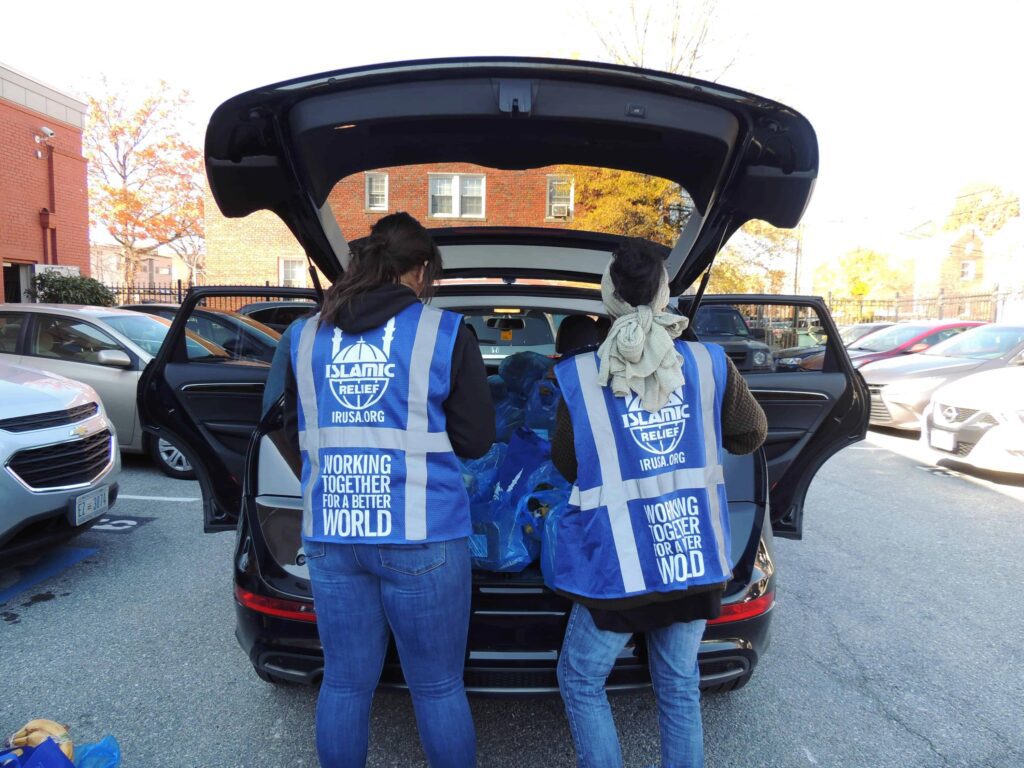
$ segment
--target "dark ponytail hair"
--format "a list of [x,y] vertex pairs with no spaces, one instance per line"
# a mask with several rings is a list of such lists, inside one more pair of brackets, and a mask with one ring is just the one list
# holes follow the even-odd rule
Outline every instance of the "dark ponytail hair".
[[342,277],[330,287],[325,296],[321,313],[321,323],[337,325],[344,307],[353,298],[385,284],[398,283],[402,275],[424,265],[422,298],[429,298],[433,292],[433,284],[440,276],[442,269],[442,259],[440,251],[423,225],[407,212],[398,212],[384,217],[375,223],[368,237],[357,247],[353,248],[348,268]]
[[663,255],[652,245],[642,240],[628,238],[615,250],[609,272],[618,297],[634,306],[649,304],[654,299],[660,285],[665,267]]

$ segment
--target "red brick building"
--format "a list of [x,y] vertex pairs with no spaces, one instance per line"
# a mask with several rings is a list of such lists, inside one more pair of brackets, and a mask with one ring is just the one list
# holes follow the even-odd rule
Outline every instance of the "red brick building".
[[82,134],[87,104],[23,74],[0,65],[0,255],[3,265],[1,285],[5,302],[21,302],[37,265],[65,267],[89,275],[89,235],[86,162],[82,154]]
[[[352,240],[368,234],[373,223],[390,212],[407,211],[429,228],[453,226],[537,226],[562,227],[571,221],[574,201],[572,179],[552,168],[511,171],[490,169],[461,162],[384,168],[341,179],[328,198],[345,238]],[[283,223],[270,212],[259,212],[243,219],[224,219],[211,197],[206,204],[206,281],[211,284],[236,284],[307,285],[306,262],[303,251]]]

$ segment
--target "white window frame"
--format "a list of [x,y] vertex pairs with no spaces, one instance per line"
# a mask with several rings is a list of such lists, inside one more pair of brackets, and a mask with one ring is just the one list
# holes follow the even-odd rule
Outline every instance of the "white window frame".
[[[389,177],[388,173],[378,172],[368,172],[364,174],[365,178],[364,183],[364,202],[365,210],[376,212],[385,212],[389,210]],[[377,178],[382,176],[384,180],[384,202],[383,207],[370,206],[370,182],[371,178]]]
[[282,287],[287,287],[285,280],[285,266],[286,262],[299,262],[299,272],[301,276],[301,280],[299,284],[291,287],[308,287],[307,282],[308,276],[305,269],[306,261],[303,257],[279,257],[279,285]]
[[[487,196],[486,187],[486,174],[471,174],[437,173],[430,172],[428,176],[427,204],[428,218],[443,219],[465,219],[482,220],[486,218],[486,200]],[[431,212],[432,196],[432,180],[436,177],[444,177],[452,179],[452,213],[435,213]],[[462,187],[461,181],[469,178],[481,180],[481,214],[463,214],[461,210]]]
[[972,281],[976,279],[977,275],[977,263],[973,260],[964,260],[960,262],[960,281]]
[[[546,193],[545,216],[545,221],[571,221],[574,215],[575,189],[574,177],[563,174],[548,174],[546,177]],[[553,203],[551,198],[552,182],[568,180],[570,184],[570,191],[568,207],[568,215],[565,219],[553,216],[552,207]]]

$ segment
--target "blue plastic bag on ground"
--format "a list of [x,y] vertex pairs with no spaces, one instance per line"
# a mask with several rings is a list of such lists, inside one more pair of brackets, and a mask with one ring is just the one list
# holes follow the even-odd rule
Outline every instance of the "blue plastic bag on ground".
[[525,410],[510,398],[495,405],[496,441],[508,442],[514,433],[524,425],[525,419]]
[[506,384],[508,388],[509,397],[517,400],[524,405],[535,383],[546,375],[553,365],[554,360],[538,353],[527,351],[513,354],[503,359],[499,366],[499,374]]
[[551,447],[549,442],[529,429],[519,429],[511,437],[505,457],[499,469],[498,480],[502,491],[510,494],[512,505],[517,504],[522,495],[533,489],[527,484],[530,477],[538,467],[550,460]]
[[548,437],[552,434],[555,428],[557,407],[561,397],[560,390],[555,380],[543,378],[534,383],[527,401],[526,408],[525,426],[537,432],[543,436]]
[[528,536],[524,528],[527,522],[520,518],[519,512],[507,493],[502,493],[489,502],[471,505],[474,534],[470,537],[469,546],[474,568],[497,572],[520,572],[535,561],[540,553],[540,542]]
[[97,743],[76,747],[75,752],[75,768],[117,768],[121,762],[121,751],[118,743],[113,736],[109,735]]
[[484,456],[473,460],[460,460],[464,484],[470,497],[471,504],[477,502],[489,502],[494,496],[495,486],[497,482],[499,470],[504,460],[508,447],[505,443],[495,442]]
[[[65,756],[56,742],[52,738],[48,738],[36,747],[25,747],[5,749],[0,744],[0,768],[75,768],[74,764]],[[14,754],[15,749],[21,752],[21,756]]]

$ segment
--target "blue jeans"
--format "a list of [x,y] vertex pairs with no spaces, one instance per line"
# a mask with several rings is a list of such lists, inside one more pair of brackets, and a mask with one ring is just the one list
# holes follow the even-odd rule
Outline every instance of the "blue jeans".
[[[586,607],[575,603],[571,613],[557,669],[559,683],[576,751],[578,768],[620,768],[623,764],[617,733],[605,690],[605,683],[617,657],[630,639],[631,634],[606,631],[596,627]],[[675,624],[646,634],[650,668],[658,709],[661,740],[662,768],[701,768],[703,764],[703,744],[697,655],[706,622],[701,620]]]
[[316,717],[317,747],[321,765],[327,768],[362,768],[367,762],[370,705],[383,668],[390,629],[394,636],[406,682],[410,690],[421,741],[430,766],[438,768],[475,766],[475,733],[463,682],[471,592],[471,562],[466,538],[444,542],[396,545],[305,543],[325,664]]

